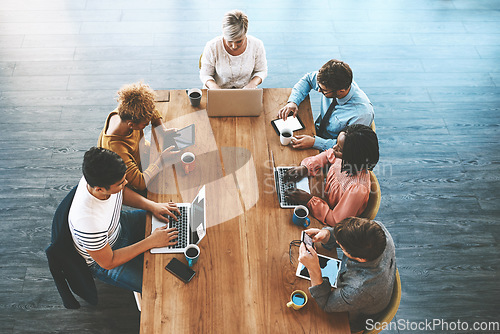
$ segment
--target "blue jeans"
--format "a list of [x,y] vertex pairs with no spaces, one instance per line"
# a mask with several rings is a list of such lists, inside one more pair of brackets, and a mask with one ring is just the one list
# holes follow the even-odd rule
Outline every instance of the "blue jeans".
[[[143,264],[143,254],[141,254],[124,264],[110,270],[100,267],[95,261],[89,268],[94,277],[108,284],[112,285],[133,291],[142,292]],[[145,235],[145,231],[146,211],[139,210],[133,211],[122,211],[120,219],[121,229],[120,234],[115,244],[112,248],[114,250],[134,244],[143,239]]]

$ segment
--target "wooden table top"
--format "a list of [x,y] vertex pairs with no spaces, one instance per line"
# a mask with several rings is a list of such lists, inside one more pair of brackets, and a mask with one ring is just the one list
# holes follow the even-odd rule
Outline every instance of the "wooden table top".
[[[196,169],[187,177],[178,164],[166,168],[158,177],[148,196],[157,201],[191,202],[202,185],[206,185],[207,235],[199,244],[201,250],[199,261],[192,267],[197,273],[190,283],[185,284],[164,269],[173,256],[186,263],[183,254],[157,254],[145,253],[141,321],[141,333],[331,333],[350,333],[347,313],[327,313],[320,309],[309,293],[310,282],[295,276],[298,260],[298,247],[292,247],[294,265],[289,262],[289,242],[300,238],[301,229],[291,222],[292,209],[280,209],[275,191],[270,154],[272,149],[277,166],[298,165],[303,158],[317,154],[316,150],[296,150],[281,145],[278,136],[270,123],[287,100],[291,89],[264,89],[264,112],[258,117],[238,117],[208,118],[205,111],[206,90],[199,107],[192,107],[184,90],[170,91],[169,102],[158,102],[157,106],[167,127],[180,128],[195,122],[196,132],[196,144],[187,149],[196,154]],[[306,128],[297,134],[312,134],[314,129],[309,98],[300,105],[299,114]],[[304,308],[296,311],[286,306],[292,292],[297,289],[304,290],[310,299]],[[151,232],[151,219],[149,215],[145,235]],[[321,227],[320,223],[311,217],[311,227]],[[333,255],[318,245],[319,253]]]

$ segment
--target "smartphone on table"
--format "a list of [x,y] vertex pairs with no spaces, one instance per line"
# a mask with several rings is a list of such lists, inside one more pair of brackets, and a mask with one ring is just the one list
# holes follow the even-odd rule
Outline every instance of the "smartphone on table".
[[172,258],[172,260],[166,265],[165,269],[173,274],[184,282],[187,283],[195,276],[195,271],[185,264],[176,258]]

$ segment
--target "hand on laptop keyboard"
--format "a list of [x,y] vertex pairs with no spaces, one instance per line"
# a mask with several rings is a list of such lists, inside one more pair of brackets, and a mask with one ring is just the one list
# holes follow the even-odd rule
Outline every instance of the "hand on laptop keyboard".
[[176,219],[170,217],[169,222],[169,226],[175,228],[177,232],[177,237],[174,241],[177,243],[171,247],[174,248],[183,248],[187,246],[188,242],[188,208],[183,206],[178,208],[180,212],[174,212]]
[[148,238],[153,241],[153,248],[158,247],[173,246],[177,244],[177,242],[179,231],[175,228],[168,228],[167,225],[156,228]]
[[287,191],[285,194],[285,198],[289,201],[295,203],[306,205],[309,201],[313,196],[305,191],[298,189],[293,189],[295,190]]
[[175,220],[177,220],[177,218],[174,214],[179,212],[179,210],[176,204],[177,203],[169,202],[167,203],[154,203],[149,211],[159,220],[166,223],[169,219],[171,217]]
[[288,182],[292,181],[294,182],[303,178],[303,177],[308,175],[308,172],[307,167],[303,166],[300,166],[296,167],[290,168],[284,176],[283,181]]

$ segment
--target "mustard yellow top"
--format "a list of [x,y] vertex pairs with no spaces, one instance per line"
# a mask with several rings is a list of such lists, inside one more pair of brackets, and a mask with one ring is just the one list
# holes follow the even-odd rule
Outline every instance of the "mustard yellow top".
[[[146,163],[149,157],[149,142],[145,140],[143,130],[134,130],[128,135],[112,135],[106,134],[111,117],[118,114],[116,109],[108,115],[105,125],[99,136],[97,146],[108,149],[118,154],[124,161],[126,165],[126,178],[130,187],[139,190],[146,190],[146,185],[144,175],[153,176],[158,173],[158,166],[151,164],[145,170],[141,164],[141,155],[145,157]],[[153,123],[162,117],[156,109],[151,120]]]

